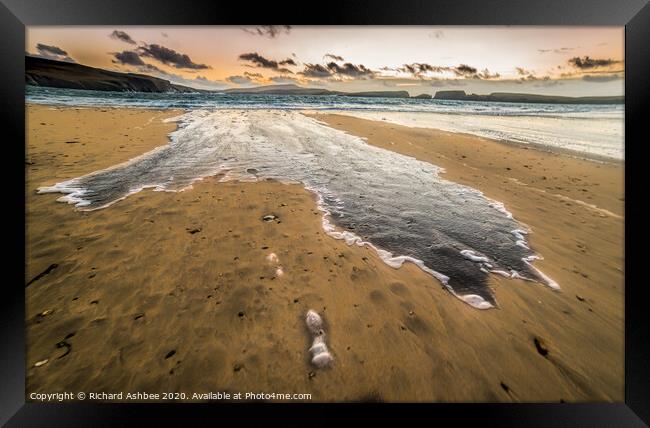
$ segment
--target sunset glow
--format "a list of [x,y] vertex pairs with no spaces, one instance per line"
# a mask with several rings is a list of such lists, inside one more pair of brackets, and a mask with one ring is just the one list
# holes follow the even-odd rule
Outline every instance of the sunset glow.
[[520,92],[574,96],[599,95],[619,95],[623,94],[624,50],[624,31],[622,27],[372,27],[271,26],[256,27],[28,27],[26,53],[118,71],[142,73],[163,78],[179,84],[205,89],[218,89],[275,84],[289,84],[349,91],[404,89],[414,95],[448,89],[462,89],[469,93]]

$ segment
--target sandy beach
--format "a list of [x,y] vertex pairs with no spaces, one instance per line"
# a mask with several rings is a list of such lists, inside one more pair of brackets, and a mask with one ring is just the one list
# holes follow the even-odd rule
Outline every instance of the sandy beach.
[[[299,185],[275,182],[219,182],[219,176],[206,178],[183,192],[142,191],[101,210],[83,212],[56,200],[61,194],[37,194],[36,189],[118,164],[165,144],[177,124],[163,121],[181,112],[168,110],[71,108],[28,105],[26,155],[26,277],[27,393],[60,391],[209,393],[219,391],[312,394],[308,401],[565,402],[623,401],[624,395],[624,163],[596,162],[465,135],[333,115],[311,115],[332,127],[366,139],[367,143],[444,167],[444,178],[480,190],[493,199],[503,202],[516,219],[531,227],[530,243],[544,258],[534,264],[560,284],[561,292],[533,282],[489,276],[500,307],[478,311],[451,295],[440,283],[411,263],[393,270],[368,247],[350,246],[325,234],[314,195]],[[334,360],[330,368],[318,369],[309,364],[310,337],[303,318],[309,308],[322,314]],[[273,221],[263,221],[265,215],[277,216]]]

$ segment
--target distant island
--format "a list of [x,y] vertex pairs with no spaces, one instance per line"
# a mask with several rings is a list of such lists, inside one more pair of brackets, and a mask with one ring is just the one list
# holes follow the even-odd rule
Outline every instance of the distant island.
[[477,101],[498,102],[523,103],[541,103],[564,104],[624,104],[624,96],[604,96],[574,97],[516,93],[495,92],[488,95],[467,94],[461,90],[452,90],[448,91],[437,91],[433,99],[442,100]]

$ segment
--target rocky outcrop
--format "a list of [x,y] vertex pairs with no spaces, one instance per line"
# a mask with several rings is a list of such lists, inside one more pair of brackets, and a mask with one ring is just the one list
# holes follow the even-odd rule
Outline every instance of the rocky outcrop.
[[103,91],[163,92],[205,92],[192,88],[174,84],[166,80],[141,74],[115,72],[73,63],[51,60],[37,57],[25,56],[25,80],[27,85],[74,89],[81,89]]

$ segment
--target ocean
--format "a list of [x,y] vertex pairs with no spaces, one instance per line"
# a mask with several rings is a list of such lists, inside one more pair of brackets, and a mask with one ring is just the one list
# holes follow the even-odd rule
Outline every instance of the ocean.
[[202,93],[146,93],[93,91],[36,87],[27,86],[26,99],[30,103],[87,107],[130,107],[166,109],[261,109],[302,110],[322,110],[370,119],[387,121],[401,125],[440,129],[451,132],[462,132],[493,139],[566,150],[588,157],[601,157],[620,160],[624,159],[624,105],[603,105],[508,103],[390,98],[374,98],[326,96],[257,95]]
[[[117,107],[121,106],[183,109],[185,113],[173,119],[179,128],[170,134],[170,143],[122,164],[40,188],[40,193],[61,193],[60,201],[73,204],[80,210],[103,209],[145,188],[161,191],[178,191],[189,188],[196,180],[221,173],[224,180],[254,180],[273,179],[288,183],[299,183],[316,195],[323,215],[323,229],[332,237],[345,240],[348,245],[368,245],[389,265],[397,268],[405,262],[412,262],[434,277],[453,295],[481,310],[498,306],[487,277],[494,274],[534,281],[558,290],[560,286],[532,265],[540,256],[527,243],[528,227],[517,221],[502,203],[490,199],[477,190],[443,179],[437,166],[367,144],[363,139],[332,128],[299,112],[303,110],[330,110],[374,119],[411,122],[414,117],[434,128],[436,117],[455,118],[448,122],[461,129],[466,121],[475,124],[497,120],[509,132],[516,133],[516,128],[506,124],[527,120],[531,129],[540,121],[550,127],[538,131],[546,136],[566,134],[566,129],[551,130],[551,122],[578,121],[586,131],[594,132],[587,123],[622,121],[622,106],[548,105],[526,105],[418,100],[334,97],[191,94],[140,94],[28,88],[27,102],[56,105]],[[524,138],[536,139],[535,132],[529,132]],[[622,147],[622,135],[617,143]]]

